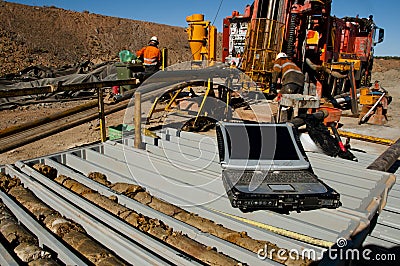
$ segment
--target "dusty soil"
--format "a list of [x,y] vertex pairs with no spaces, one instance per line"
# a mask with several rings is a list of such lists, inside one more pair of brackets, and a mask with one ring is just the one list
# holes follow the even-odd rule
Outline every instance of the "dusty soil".
[[[97,142],[100,140],[100,132],[98,128],[98,121],[92,121],[76,127],[29,144],[23,146],[0,155],[0,165],[8,163],[13,163],[19,160],[25,160],[30,158],[34,158],[80,146],[90,143]],[[28,109],[13,112],[7,111],[0,111],[2,119],[9,121],[13,121],[17,120],[17,125],[21,123],[30,121],[29,116],[33,113]],[[107,116],[106,121],[107,126],[122,124],[125,111],[121,111]],[[39,118],[47,115],[47,110],[40,108],[36,109],[36,116]],[[63,106],[59,107],[55,103],[52,107],[52,113],[55,113],[59,111],[64,110]]]
[[[393,60],[375,59],[372,78],[372,81],[380,81],[381,86],[389,92],[389,95],[393,97],[392,103],[389,105],[388,112],[388,123],[382,126],[367,124],[358,125],[359,118],[342,117],[341,121],[344,125],[342,129],[346,131],[382,138],[390,139],[395,141],[400,138],[400,60]],[[386,146],[368,143],[355,140],[351,140],[352,147],[363,150],[369,153],[380,154],[388,147]]]
[[[182,28],[145,22],[109,17],[83,12],[74,12],[52,7],[35,7],[9,3],[0,1],[0,66],[0,76],[11,73],[15,73],[28,66],[37,65],[54,66],[59,67],[66,64],[72,64],[87,59],[97,62],[116,60],[118,52],[122,49],[129,49],[134,51],[147,42],[148,37],[154,34],[158,34],[161,46],[169,48],[169,59],[171,63],[189,60],[190,56],[186,34]],[[388,90],[393,99],[388,112],[389,120],[386,126],[358,125],[358,118],[343,117],[341,121],[344,125],[343,130],[369,135],[397,140],[400,136],[400,60],[390,60],[376,59],[374,67],[373,80],[379,80],[384,88]],[[90,143],[99,141],[100,135],[96,120],[26,145],[0,155],[0,165],[42,156]],[[0,130],[9,127],[22,124],[75,106],[85,101],[76,102],[43,104],[30,105],[12,110],[1,110]],[[359,149],[378,154],[385,150],[388,146],[367,144],[359,141],[352,141],[353,147]],[[106,116],[107,126],[116,125],[123,123],[125,110]]]
[[27,67],[38,65],[58,67],[88,60],[97,63],[105,61],[118,60],[118,52],[125,49],[136,51],[146,44],[152,35],[157,35],[160,42],[160,48],[168,48],[169,63],[173,63],[190,60],[191,56],[184,28],[164,25],[148,22],[92,14],[88,12],[75,12],[53,7],[46,7],[30,6],[0,1],[0,77],[12,73],[16,73]]

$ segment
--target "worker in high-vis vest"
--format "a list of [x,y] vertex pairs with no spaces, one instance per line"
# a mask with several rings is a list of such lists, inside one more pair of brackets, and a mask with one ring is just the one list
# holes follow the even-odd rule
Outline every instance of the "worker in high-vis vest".
[[145,72],[149,74],[158,71],[161,64],[161,52],[159,48],[158,47],[159,42],[157,36],[152,36],[147,46],[143,47],[143,48],[136,52],[136,54],[138,58],[142,59],[144,67],[145,67]]
[[304,81],[305,77],[301,70],[295,63],[290,60],[286,54],[281,52],[277,56],[273,68],[272,78],[271,85],[271,91],[276,93],[278,80],[280,77],[282,87],[279,94],[302,94],[304,87]]

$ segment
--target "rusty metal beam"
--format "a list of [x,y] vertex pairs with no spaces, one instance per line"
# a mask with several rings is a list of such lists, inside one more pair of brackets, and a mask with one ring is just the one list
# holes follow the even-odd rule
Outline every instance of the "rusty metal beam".
[[136,79],[130,79],[128,80],[124,80],[106,81],[86,83],[64,85],[60,84],[51,85],[40,87],[29,88],[17,89],[12,89],[0,90],[0,98],[15,97],[33,95],[48,93],[60,92],[67,91],[73,91],[99,88],[116,86],[129,85],[135,85],[138,83]]
[[400,138],[384,152],[372,163],[366,168],[369,169],[387,172],[398,159],[400,156]]

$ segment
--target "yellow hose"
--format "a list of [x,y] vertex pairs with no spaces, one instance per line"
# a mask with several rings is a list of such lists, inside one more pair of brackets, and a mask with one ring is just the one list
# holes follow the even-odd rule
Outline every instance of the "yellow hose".
[[234,215],[223,212],[218,210],[212,209],[213,211],[234,219],[261,228],[280,235],[283,236],[304,242],[310,244],[322,247],[328,248],[334,245],[336,243],[315,238],[302,234],[287,230],[273,226],[258,222]]

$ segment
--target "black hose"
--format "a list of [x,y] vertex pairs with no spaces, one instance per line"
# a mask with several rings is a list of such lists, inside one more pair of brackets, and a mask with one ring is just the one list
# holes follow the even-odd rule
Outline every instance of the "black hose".
[[323,66],[317,65],[312,62],[309,58],[306,58],[306,62],[307,64],[312,70],[317,71],[322,70],[336,78],[341,79],[347,78],[349,76],[346,74],[342,74],[336,71],[333,71]]
[[[287,52],[286,52],[289,58],[293,58],[295,52],[294,51],[296,38],[296,34],[295,29],[296,29],[297,19],[298,15],[293,13],[292,12],[289,28],[289,35],[288,39]],[[297,1],[295,1],[295,4],[297,4]]]
[[306,124],[306,119],[314,119],[322,121],[325,118],[330,114],[325,110],[322,109],[312,114],[303,114],[296,117],[289,121],[291,123],[296,127],[298,128]]

